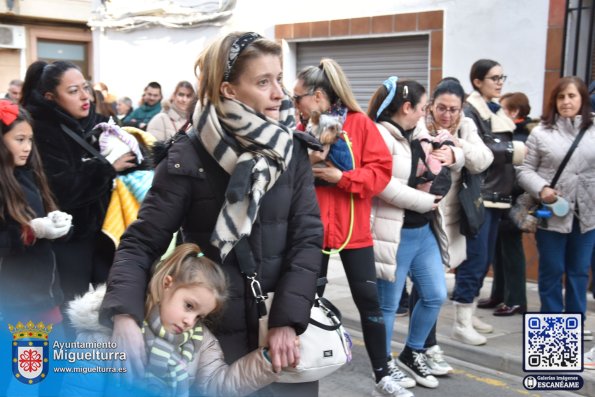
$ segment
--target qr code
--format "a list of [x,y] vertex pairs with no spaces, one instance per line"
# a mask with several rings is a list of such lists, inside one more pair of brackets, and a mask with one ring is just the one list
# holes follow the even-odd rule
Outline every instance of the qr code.
[[573,313],[558,314],[554,313],[525,313],[524,318],[524,371],[582,371],[583,367],[582,353],[583,349],[582,342],[582,327],[581,314]]

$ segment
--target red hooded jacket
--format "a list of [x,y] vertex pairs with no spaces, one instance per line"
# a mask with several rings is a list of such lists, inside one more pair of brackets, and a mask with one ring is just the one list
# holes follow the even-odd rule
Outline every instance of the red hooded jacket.
[[339,248],[346,240],[349,232],[350,218],[350,193],[353,193],[355,206],[354,213],[354,223],[352,235],[346,249],[352,249],[372,246],[373,242],[370,228],[371,198],[384,190],[390,180],[392,173],[392,158],[387,147],[376,126],[363,112],[349,112],[342,129],[346,131],[351,142],[355,161],[355,170],[343,172],[343,176],[335,186],[316,186],[316,192],[321,212],[321,217],[324,228],[324,248]]

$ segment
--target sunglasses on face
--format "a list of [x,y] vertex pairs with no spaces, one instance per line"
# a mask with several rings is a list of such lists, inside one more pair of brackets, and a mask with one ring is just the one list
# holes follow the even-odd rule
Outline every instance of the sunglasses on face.
[[310,92],[300,95],[293,95],[292,98],[295,103],[299,103],[303,97],[310,96],[314,94],[314,92]]

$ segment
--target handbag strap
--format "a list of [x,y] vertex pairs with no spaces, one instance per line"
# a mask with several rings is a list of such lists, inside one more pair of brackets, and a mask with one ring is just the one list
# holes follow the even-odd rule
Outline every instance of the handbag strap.
[[550,185],[553,190],[563,170],[567,164],[571,156],[577,147],[579,142],[585,134],[587,127],[582,128],[569,149],[557,170],[555,176],[554,176]]
[[111,164],[104,156],[99,153],[96,149],[80,136],[77,134],[64,124],[59,124],[64,132],[90,154],[104,164]]

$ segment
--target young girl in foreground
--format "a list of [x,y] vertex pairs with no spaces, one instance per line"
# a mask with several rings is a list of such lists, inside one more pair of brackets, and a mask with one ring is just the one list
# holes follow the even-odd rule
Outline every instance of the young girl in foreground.
[[[182,244],[164,261],[158,264],[149,284],[146,303],[146,314],[142,329],[146,348],[146,359],[144,388],[158,395],[230,395],[239,396],[251,393],[277,380],[278,375],[274,373],[263,349],[255,350],[228,366],[225,362],[222,350],[217,340],[205,325],[209,318],[220,311],[227,296],[227,283],[225,275],[221,268],[204,256],[196,244]],[[68,314],[77,331],[79,341],[109,340],[112,331],[98,324],[98,310],[105,293],[103,286],[71,303]],[[88,386],[94,389],[97,385],[85,385],[78,382],[69,382],[69,392],[83,392],[79,388]],[[84,390],[85,393],[96,390]]]

